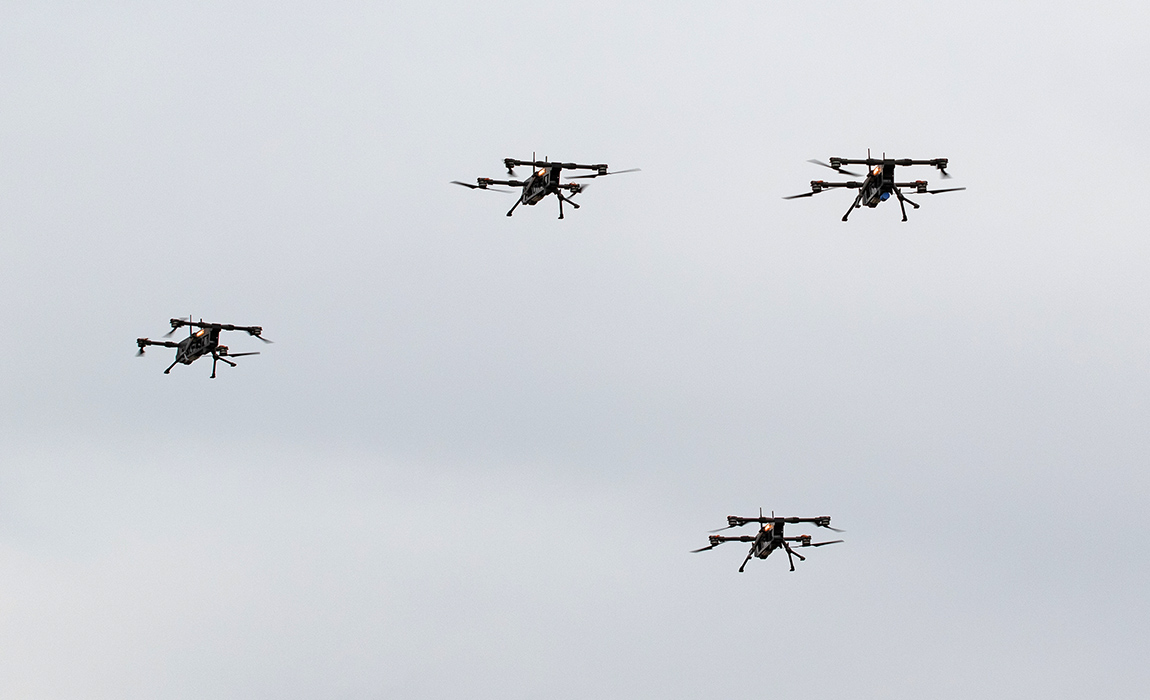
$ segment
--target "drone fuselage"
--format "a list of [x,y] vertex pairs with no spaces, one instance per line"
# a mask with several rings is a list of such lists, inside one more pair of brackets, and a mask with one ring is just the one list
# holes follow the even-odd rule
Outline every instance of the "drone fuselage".
[[189,365],[201,357],[211,354],[219,348],[219,338],[220,330],[216,328],[200,328],[178,343],[175,362],[182,364]]
[[864,182],[860,194],[860,204],[870,208],[874,208],[891,197],[894,190],[894,173],[895,165],[891,163],[874,166],[870,171],[867,178]]
[[752,555],[756,558],[765,559],[775,550],[783,547],[783,532],[785,523],[781,522],[765,523],[757,534],[752,546]]
[[560,168],[538,168],[523,183],[520,200],[522,204],[533,206],[543,199],[553,191],[557,191],[556,187],[559,183]]

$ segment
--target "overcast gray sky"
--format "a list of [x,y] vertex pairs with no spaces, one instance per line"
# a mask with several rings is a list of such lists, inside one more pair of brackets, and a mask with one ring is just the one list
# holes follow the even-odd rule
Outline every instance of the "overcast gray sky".
[[[0,696],[27,698],[362,698],[580,700],[587,698],[1145,698],[1150,692],[1150,562],[1144,532],[1150,485],[1150,242],[1145,225],[1150,6],[1137,2],[792,3],[588,2],[573,3],[5,2],[0,23],[0,441]],[[924,198],[905,224],[893,202],[842,221],[847,193],[783,202],[828,173],[805,160],[867,153],[949,159],[958,193]],[[737,573],[742,546],[689,555],[727,515],[758,510],[833,517],[848,542],[816,551],[793,573],[775,556]],[[643,170],[597,181],[561,222],[553,198],[505,218],[511,197],[449,186],[449,180],[501,175],[501,159],[532,155]],[[262,325],[274,345],[229,338],[232,351],[263,351],[211,381],[205,361],[164,374],[170,351],[134,358],[134,338],[165,333],[168,318],[191,314],[215,322]],[[933,169],[902,171],[940,184]]]

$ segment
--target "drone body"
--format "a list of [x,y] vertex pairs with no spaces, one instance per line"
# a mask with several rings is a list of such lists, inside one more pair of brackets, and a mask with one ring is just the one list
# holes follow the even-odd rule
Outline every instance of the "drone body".
[[892,195],[898,199],[902,213],[902,221],[907,221],[905,203],[916,209],[921,206],[904,196],[901,188],[913,188],[915,194],[935,194],[967,189],[963,187],[929,190],[927,180],[895,182],[895,166],[929,165],[938,168],[943,178],[951,177],[945,172],[949,159],[941,158],[923,160],[907,159],[871,158],[868,151],[867,159],[855,159],[831,157],[829,165],[817,160],[809,161],[845,175],[858,176],[852,172],[842,170],[842,165],[859,164],[869,167],[864,181],[830,182],[819,180],[810,181],[812,192],[789,196],[783,199],[793,199],[811,196],[830,189],[838,188],[859,189],[858,195],[841,220],[846,222],[852,210],[864,206],[874,208],[889,199]]
[[175,348],[177,352],[174,362],[163,372],[167,375],[176,364],[189,365],[201,357],[210,355],[213,360],[211,379],[215,379],[217,362],[222,361],[231,366],[237,365],[227,358],[261,354],[258,352],[230,353],[228,347],[219,344],[220,331],[244,331],[266,343],[272,342],[261,337],[262,328],[257,326],[237,326],[230,324],[217,324],[200,322],[194,322],[189,319],[170,319],[172,330],[165,335],[169,336],[182,326],[189,327],[189,337],[179,342],[167,341],[154,341],[144,338],[137,338],[138,351],[136,356],[142,356],[146,347],[153,346]]
[[843,540],[811,543],[811,535],[785,536],[784,531],[786,523],[811,523],[838,532],[842,532],[830,526],[830,516],[819,516],[811,518],[789,517],[763,516],[761,508],[760,515],[756,517],[727,516],[728,525],[726,529],[740,527],[750,523],[757,523],[762,525],[756,535],[726,536],[711,534],[709,538],[710,545],[692,551],[696,553],[711,549],[725,542],[743,542],[752,544],[750,550],[738,571],[742,573],[746,565],[752,558],[766,559],[771,553],[779,549],[786,551],[790,564],[790,570],[795,571],[794,556],[805,562],[805,557],[792,550],[796,547],[816,547],[843,542]]
[[[568,179],[589,179],[612,174],[639,171],[634,169],[612,172],[608,172],[608,165],[602,164],[588,165],[534,160],[528,161],[506,158],[504,164],[510,176],[515,177],[514,168],[518,166],[529,166],[533,168],[532,173],[524,180],[497,180],[490,178],[477,178],[477,185],[453,180],[452,183],[473,189],[489,190],[494,184],[521,188],[519,198],[507,213],[509,218],[520,204],[533,206],[550,194],[554,194],[559,200],[559,219],[564,219],[563,204],[567,203],[576,208],[580,207],[571,198],[588,188],[585,184],[561,182],[561,170],[594,170],[594,174],[574,176]],[[511,192],[511,190],[491,189],[490,191]]]

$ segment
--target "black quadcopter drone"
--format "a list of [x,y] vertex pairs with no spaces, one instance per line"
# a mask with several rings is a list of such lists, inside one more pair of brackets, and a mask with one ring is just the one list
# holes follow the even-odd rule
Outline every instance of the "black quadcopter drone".
[[[190,317],[186,319],[169,319],[172,329],[163,337],[169,337],[179,328],[185,326],[189,327],[189,337],[179,342],[167,341],[155,341],[139,337],[136,342],[139,348],[136,356],[143,356],[146,347],[153,346],[173,348],[177,350],[175,361],[163,372],[167,375],[176,364],[189,365],[201,357],[209,354],[213,359],[211,379],[216,378],[216,366],[218,361],[222,361],[231,366],[237,366],[229,358],[261,354],[258,352],[230,353],[228,347],[219,344],[220,331],[243,331],[266,343],[273,342],[262,337],[262,328],[258,326],[237,326],[230,324],[217,324],[192,321]],[[199,330],[192,331],[193,327]]]
[[898,199],[902,213],[902,222],[907,221],[905,203],[918,210],[920,205],[905,197],[900,188],[913,188],[915,194],[934,194],[964,190],[964,187],[929,190],[927,181],[919,180],[904,182],[895,182],[894,170],[896,166],[927,165],[937,167],[944,179],[951,177],[947,173],[948,159],[942,158],[924,160],[902,159],[871,158],[868,150],[867,159],[855,159],[831,157],[829,164],[816,160],[807,161],[833,170],[843,175],[858,177],[858,174],[841,169],[843,165],[857,164],[866,165],[869,169],[864,181],[830,182],[815,179],[810,182],[811,192],[784,197],[785,200],[813,196],[829,189],[844,188],[860,190],[854,201],[842,218],[844,223],[853,209],[865,206],[872,208],[894,196]]
[[[603,176],[638,171],[638,168],[609,172],[606,164],[585,165],[574,163],[551,162],[546,159],[538,161],[533,158],[530,162],[509,158],[504,159],[504,164],[510,177],[515,177],[514,168],[518,166],[530,166],[533,170],[526,180],[496,180],[489,178],[477,177],[477,185],[454,180],[452,183],[472,189],[476,189],[508,193],[513,193],[513,190],[496,189],[492,185],[502,185],[510,187],[520,187],[522,191],[517,201],[506,214],[510,217],[519,204],[533,206],[550,194],[556,195],[559,201],[559,219],[563,219],[563,205],[565,201],[576,209],[580,206],[571,199],[587,189],[587,185],[579,183],[562,183],[560,179],[562,170],[594,170],[594,174],[573,176],[568,179],[590,179]],[[564,195],[564,190],[571,194]]]
[[746,565],[753,556],[764,560],[776,549],[785,549],[790,563],[790,571],[795,571],[794,556],[805,562],[805,557],[793,551],[793,547],[815,547],[844,542],[840,540],[812,543],[810,535],[784,536],[784,526],[788,523],[812,523],[818,527],[823,527],[836,532],[844,532],[830,526],[831,516],[820,516],[811,518],[789,517],[764,516],[760,508],[760,516],[755,517],[727,516],[728,526],[712,532],[743,526],[749,523],[759,523],[762,527],[755,535],[727,536],[709,534],[710,545],[691,551],[697,553],[711,549],[725,542],[742,542],[751,543],[750,551],[738,571],[742,573]]

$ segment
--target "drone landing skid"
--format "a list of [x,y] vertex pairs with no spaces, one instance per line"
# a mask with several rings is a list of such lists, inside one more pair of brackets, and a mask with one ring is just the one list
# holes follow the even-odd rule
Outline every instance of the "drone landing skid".
[[217,353],[212,353],[213,360],[213,364],[212,373],[210,379],[216,378],[216,370],[217,362],[222,361],[231,366],[236,368],[237,364],[221,356]]
[[804,561],[807,559],[804,556],[796,552],[794,552],[790,545],[784,542],[784,546],[787,552],[790,565],[790,571],[794,572],[795,570],[794,562],[793,557],[798,557],[800,561]]
[[842,218],[843,223],[847,221],[850,213],[852,212],[854,208],[857,208],[862,197],[862,192],[861,189],[858,195],[857,195],[852,204]]
[[563,219],[563,203],[565,202],[577,209],[581,206],[565,196],[560,191],[556,191],[555,193],[559,200],[559,219]]
[[894,187],[893,189],[899,201],[902,212],[902,221],[905,222],[908,220],[905,208],[905,204],[910,204],[915,209],[921,208],[919,205],[903,195],[901,191],[898,187]]

